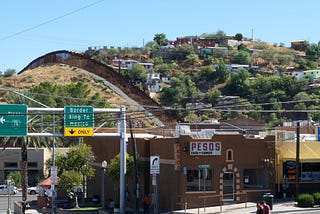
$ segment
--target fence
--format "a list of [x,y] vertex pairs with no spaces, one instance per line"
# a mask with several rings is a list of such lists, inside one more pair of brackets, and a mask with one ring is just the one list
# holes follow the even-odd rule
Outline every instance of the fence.
[[[224,200],[223,202],[224,197],[231,196],[244,196],[244,207],[247,208],[247,192],[241,192],[237,193],[229,194],[216,195],[210,194],[203,196],[199,196],[195,197],[198,199],[195,203],[194,197],[188,197],[185,195],[181,196],[177,196],[182,199],[179,200],[181,201],[176,204],[179,205],[185,210],[185,214],[187,211],[187,209],[197,207],[198,211],[198,213],[200,213],[200,209],[203,208],[205,213],[205,211],[206,207],[215,206],[220,206],[220,212],[224,211],[223,210]],[[206,200],[211,198],[212,199],[217,199],[218,197],[218,203],[205,203],[207,202]],[[198,206],[200,205],[201,198],[203,201],[203,205],[202,207]],[[232,201],[236,203],[238,202],[236,201]],[[243,201],[240,202],[243,203]]]

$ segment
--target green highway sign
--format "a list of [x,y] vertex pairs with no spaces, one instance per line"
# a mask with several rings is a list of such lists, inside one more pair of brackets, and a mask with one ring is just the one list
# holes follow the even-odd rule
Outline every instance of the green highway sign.
[[0,104],[0,136],[27,136],[27,105],[17,104]]
[[92,106],[65,106],[64,109],[64,136],[93,136],[94,132],[94,110]]

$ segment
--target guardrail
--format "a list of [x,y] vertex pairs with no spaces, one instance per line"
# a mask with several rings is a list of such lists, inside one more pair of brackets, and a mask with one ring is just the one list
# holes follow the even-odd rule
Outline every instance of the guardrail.
[[[204,203],[203,206],[204,207],[198,207],[198,213],[200,213],[200,209],[203,208],[205,213],[205,208],[211,206],[220,206],[220,212],[224,211],[223,210],[223,204],[224,206],[223,198],[229,196],[234,196],[232,197],[244,195],[245,197],[244,203],[244,207],[247,208],[247,192],[239,192],[241,193],[237,193],[218,195],[213,195],[209,194],[205,196],[197,196],[198,199],[202,199],[204,200],[208,198],[219,198],[219,203],[208,204]],[[184,195],[183,196],[179,196],[177,197],[181,197],[182,201],[175,204],[183,206],[186,214],[187,210],[187,209],[191,208],[190,204],[192,204],[192,202],[189,202],[187,197]],[[244,201],[240,202],[243,203],[243,202]],[[235,200],[234,202],[236,202]]]

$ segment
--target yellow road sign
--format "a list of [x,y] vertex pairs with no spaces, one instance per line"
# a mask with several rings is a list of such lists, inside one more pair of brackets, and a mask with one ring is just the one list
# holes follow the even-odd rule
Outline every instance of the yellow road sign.
[[64,136],[93,136],[94,134],[94,128],[88,127],[67,127],[69,128],[64,128]]

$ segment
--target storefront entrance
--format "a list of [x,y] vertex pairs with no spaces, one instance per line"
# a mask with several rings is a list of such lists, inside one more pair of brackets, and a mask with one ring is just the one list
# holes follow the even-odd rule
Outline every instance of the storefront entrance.
[[223,177],[223,201],[233,201],[234,199],[234,173],[232,172],[224,172]]

